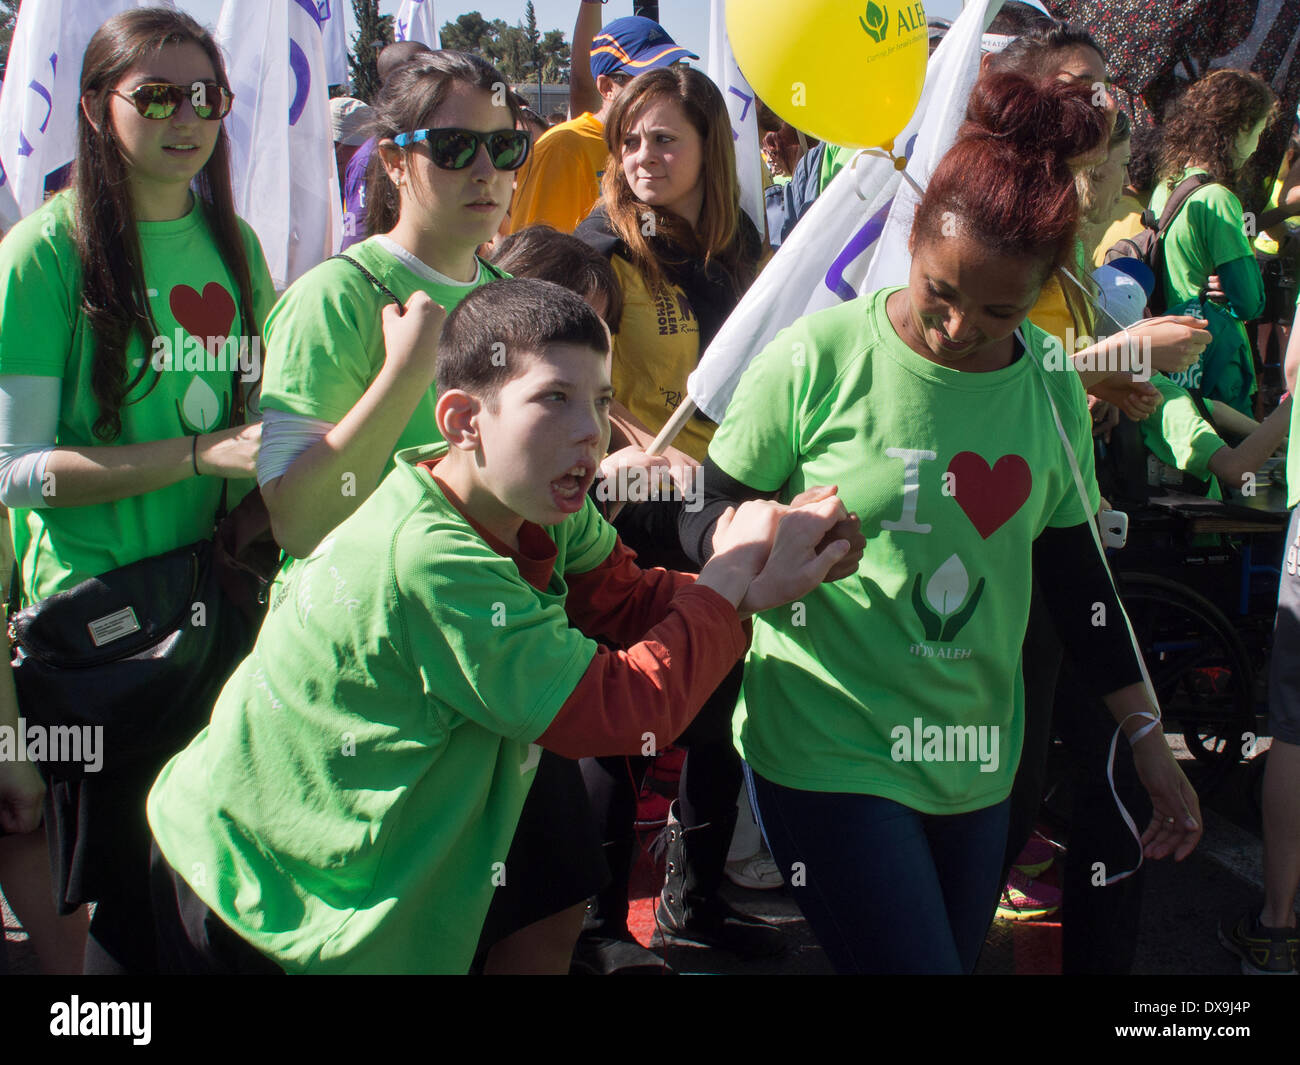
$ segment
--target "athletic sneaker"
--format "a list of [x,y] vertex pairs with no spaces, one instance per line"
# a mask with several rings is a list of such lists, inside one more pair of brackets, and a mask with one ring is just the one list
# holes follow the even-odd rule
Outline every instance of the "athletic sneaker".
[[727,861],[724,870],[727,877],[738,886],[754,890],[771,890],[781,888],[784,882],[780,870],[765,847],[761,847],[756,853],[746,858],[733,861]]
[[1007,920],[1037,920],[1056,912],[1061,906],[1062,894],[1059,888],[1029,878],[1017,869],[1012,868],[997,908],[997,916]]
[[1056,848],[1043,837],[1035,833],[1030,838],[1014,862],[1013,867],[1031,879],[1039,877],[1053,864],[1056,856]]
[[1296,975],[1298,957],[1300,950],[1300,935],[1296,928],[1269,928],[1259,924],[1257,911],[1250,909],[1232,919],[1221,920],[1218,930],[1218,937],[1222,945],[1241,959],[1241,971],[1247,975]]

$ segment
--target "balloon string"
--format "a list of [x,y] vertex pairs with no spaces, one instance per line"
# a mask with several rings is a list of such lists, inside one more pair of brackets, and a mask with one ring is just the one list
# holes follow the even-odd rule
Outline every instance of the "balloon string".
[[[887,148],[872,148],[870,149],[863,149],[861,154],[867,154],[890,159],[901,176],[913,189],[919,197],[924,197],[925,191],[906,170],[907,158],[896,156],[892,150]],[[855,156],[854,161],[855,166],[858,156]]]

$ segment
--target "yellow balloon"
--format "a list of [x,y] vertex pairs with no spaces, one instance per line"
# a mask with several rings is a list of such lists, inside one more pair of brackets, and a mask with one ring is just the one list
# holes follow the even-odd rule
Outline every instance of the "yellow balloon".
[[921,0],[726,0],[726,24],[736,62],[757,95],[778,115],[799,129],[830,143],[852,147],[877,147],[892,139],[906,126],[916,107],[923,85],[928,52],[928,30]]

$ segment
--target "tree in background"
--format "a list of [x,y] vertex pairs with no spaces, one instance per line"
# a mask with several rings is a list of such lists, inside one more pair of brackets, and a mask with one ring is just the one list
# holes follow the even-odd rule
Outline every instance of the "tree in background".
[[553,84],[566,84],[569,76],[570,48],[564,32],[557,29],[541,32],[537,26],[535,12],[530,1],[525,10],[526,24],[511,26],[501,19],[487,20],[477,11],[461,15],[441,27],[441,41],[444,48],[475,53],[490,61],[512,82],[535,81],[536,68],[524,64],[537,62],[536,53],[540,53],[544,81]]
[[6,66],[19,6],[19,0],[0,0],[0,79],[2,79]]
[[351,74],[351,95],[368,103],[372,103],[380,88],[380,81],[377,68],[377,57],[382,48],[393,40],[393,16],[380,16],[378,0],[352,0],[353,15],[357,28],[352,38],[352,46],[348,61]]

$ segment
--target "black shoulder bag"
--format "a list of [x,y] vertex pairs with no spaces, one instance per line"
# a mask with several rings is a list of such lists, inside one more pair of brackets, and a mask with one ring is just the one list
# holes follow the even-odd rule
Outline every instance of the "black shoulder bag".
[[[27,725],[40,727],[46,750],[34,751],[48,780],[78,780],[88,771],[124,778],[148,770],[184,746],[207,722],[216,699],[229,675],[251,648],[265,611],[269,583],[278,568],[280,551],[270,534],[269,514],[256,488],[228,514],[224,484],[213,537],[100,574],[11,615],[9,629],[19,707]],[[237,378],[230,425],[244,422],[244,402]],[[98,767],[87,767],[86,750],[96,742]],[[17,602],[15,586],[10,595],[11,611]]]

